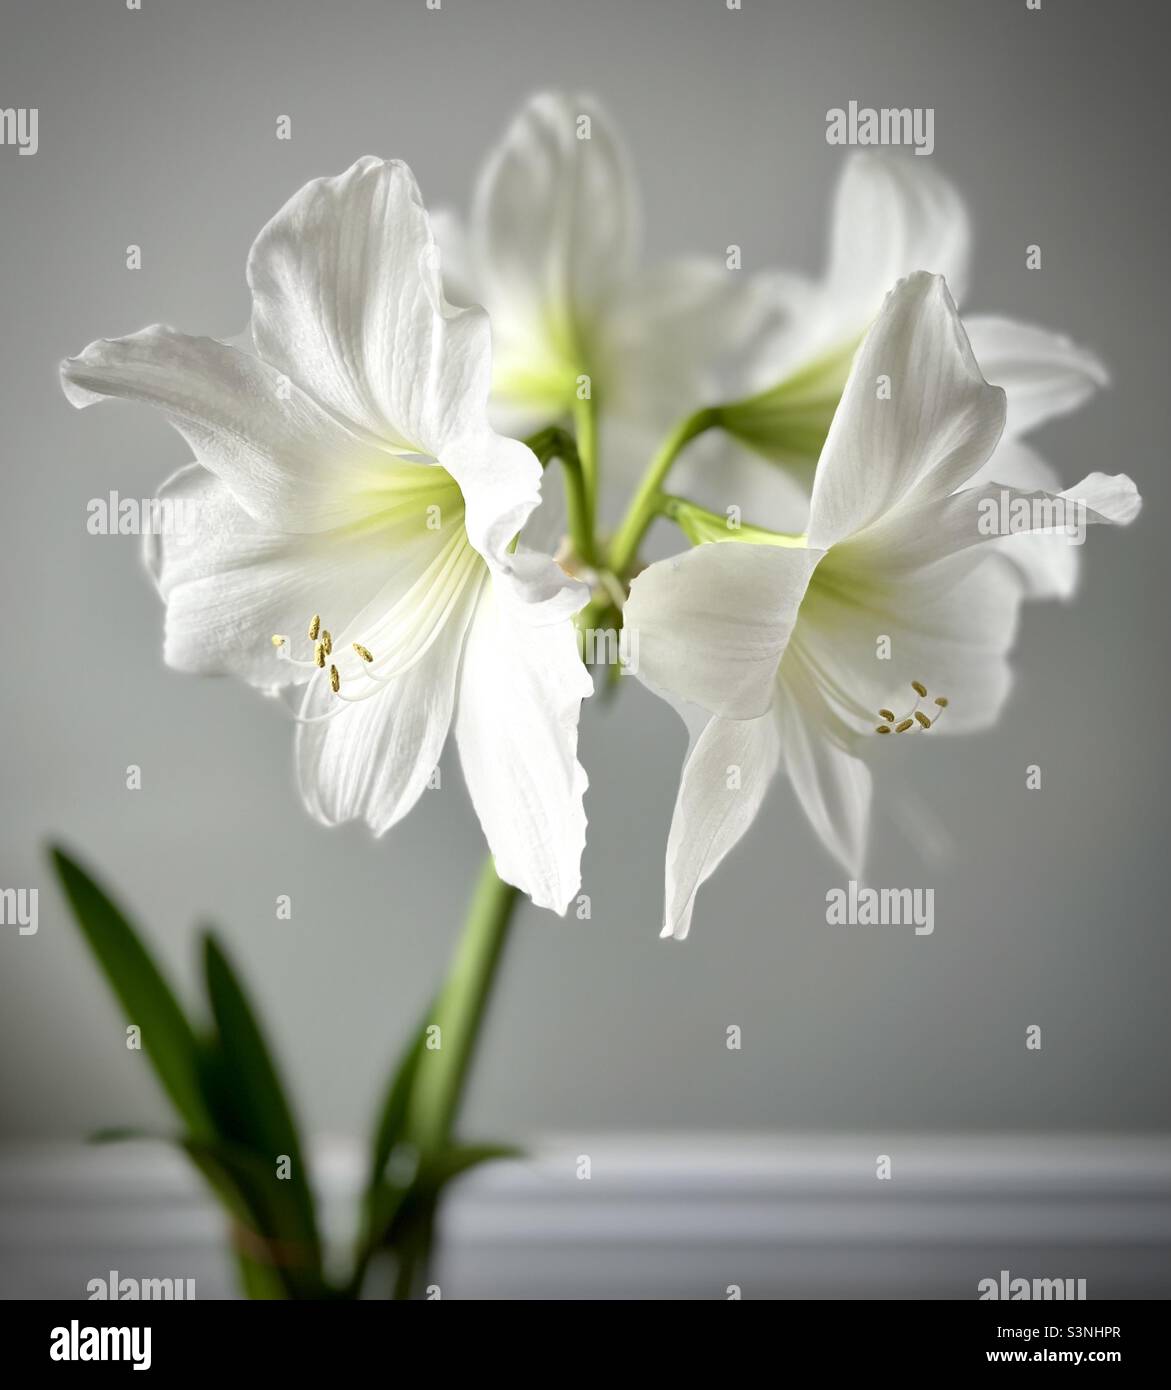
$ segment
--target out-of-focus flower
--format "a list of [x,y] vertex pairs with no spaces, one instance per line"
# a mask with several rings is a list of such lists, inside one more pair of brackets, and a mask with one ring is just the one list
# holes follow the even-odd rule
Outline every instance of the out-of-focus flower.
[[727,395],[730,381],[745,385],[735,368],[755,349],[766,317],[773,312],[753,278],[729,272],[722,260],[680,257],[648,269],[640,266],[640,210],[628,157],[618,131],[593,97],[543,93],[532,98],[512,122],[479,176],[466,229],[452,215],[436,214],[436,234],[444,251],[445,289],[455,302],[484,304],[491,316],[494,345],[493,416],[496,425],[520,436],[572,413],[586,388],[601,416],[607,467],[624,477],[677,418]]
[[[957,303],[963,304],[969,278],[971,239],[967,210],[956,189],[923,160],[870,151],[851,154],[836,189],[827,270],[817,282],[793,275],[772,276],[772,294],[778,314],[754,356],[752,393],[720,411],[723,427],[752,450],[807,480],[822,449],[856,349],[896,280],[920,270],[943,274]],[[1048,419],[1073,411],[1109,379],[1098,356],[1057,333],[1004,317],[965,314],[965,328],[984,376],[1007,392],[1005,435],[986,473],[1024,488],[1060,489],[1057,472],[1021,439]],[[718,480],[721,500],[736,502],[760,524],[800,528],[804,503],[789,479],[746,470],[742,461],[733,461]],[[1002,549],[1023,573],[1030,597],[1069,597],[1076,587],[1078,550],[1047,537],[1025,536],[1006,540]]]

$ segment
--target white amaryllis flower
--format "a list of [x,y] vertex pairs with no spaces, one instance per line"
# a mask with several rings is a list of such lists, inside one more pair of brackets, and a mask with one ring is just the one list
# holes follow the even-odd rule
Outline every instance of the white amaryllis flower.
[[[920,269],[943,275],[956,302],[963,305],[970,271],[971,237],[967,209],[955,188],[921,159],[871,151],[851,154],[836,188],[827,270],[818,281],[792,275],[774,276],[772,293],[780,313],[773,331],[766,333],[755,356],[753,395],[723,410],[722,424],[753,450],[806,477],[814,467],[845,384],[854,353],[895,281]],[[984,376],[1008,395],[1005,431],[987,474],[1025,488],[1060,489],[1058,473],[1021,438],[1049,419],[1073,411],[1109,379],[1098,356],[1051,331],[1002,316],[965,314],[964,326]],[[733,462],[720,480],[720,507],[732,500],[765,526],[801,527],[807,497],[794,492],[791,479]],[[1006,540],[1002,549],[1018,568],[1030,597],[1070,597],[1076,587],[1078,551],[1051,538],[1024,535]]]
[[728,375],[750,350],[766,307],[754,286],[715,258],[677,258],[649,269],[640,266],[641,216],[629,160],[619,132],[593,97],[545,93],[529,99],[489,157],[477,182],[466,231],[453,216],[436,215],[436,232],[444,251],[445,289],[455,302],[484,304],[492,319],[494,339],[493,420],[511,433],[523,434],[566,417],[579,402],[583,375],[604,422],[607,467],[637,454],[639,466],[667,426],[728,391]]
[[516,549],[514,539],[539,500],[540,465],[525,445],[496,435],[486,422],[492,355],[487,317],[481,309],[455,310],[443,299],[437,251],[413,175],[404,164],[364,158],[342,175],[309,183],[261,230],[248,259],[254,353],[157,325],[121,339],[97,341],[62,366],[64,390],[75,406],[118,396],[158,406],[192,447],[197,460],[167,482],[161,496],[188,502],[195,526],[152,539],[147,560],[166,604],[165,659],[182,672],[235,674],[261,690],[292,693],[297,706],[296,761],[301,792],[310,811],[327,825],[361,818],[379,835],[409,812],[432,775],[452,722],[470,793],[501,875],[545,907],[563,912],[579,886],[586,777],[576,758],[578,707],[592,687],[578,654],[571,619],[588,594],[546,557]]
[[[814,476],[808,534],[767,544],[720,541],[653,565],[634,581],[624,618],[639,640],[639,676],[652,688],[697,714],[666,850],[666,935],[686,936],[697,890],[751,824],[775,770],[785,768],[806,814],[825,846],[854,877],[861,873],[872,793],[866,748],[937,727],[953,733],[983,728],[995,720],[1010,687],[1009,655],[1023,586],[981,525],[981,499],[1051,501],[1050,494],[972,483],[995,448],[1005,421],[1005,393],[984,381],[942,277],[916,273],[896,286],[857,354]],[[1130,479],[1094,474],[1059,496],[1086,504],[1086,520],[1128,523],[1141,503]],[[890,399],[875,382],[890,377]],[[1037,520],[1053,526],[1054,511]]]

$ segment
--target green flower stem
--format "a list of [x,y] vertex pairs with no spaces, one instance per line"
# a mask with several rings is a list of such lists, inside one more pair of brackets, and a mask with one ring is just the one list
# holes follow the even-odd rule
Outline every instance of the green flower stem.
[[588,564],[593,565],[596,559],[590,504],[582,462],[572,435],[561,427],[551,426],[524,440],[545,467],[555,457],[561,462],[566,486],[566,501],[569,532],[577,555]]
[[718,408],[707,408],[696,412],[676,426],[650,463],[626,514],[612,540],[609,557],[609,568],[617,575],[625,577],[634,564],[643,536],[660,507],[660,490],[673,463],[689,442],[721,422]]
[[435,1204],[433,1200],[428,1202],[425,1209],[418,1214],[407,1231],[398,1255],[392,1298],[396,1301],[410,1300],[424,1292],[434,1235]]
[[589,548],[592,557],[597,504],[598,477],[597,430],[597,403],[591,398],[576,401],[574,408],[574,424],[584,495],[584,531],[590,537]]
[[448,1142],[475,1050],[475,1046],[519,895],[518,890],[499,879],[492,858],[488,857],[481,872],[451,968],[442,990],[433,1022],[439,1025],[441,1047],[423,1054],[411,1097],[407,1131],[423,1159],[441,1152]]
[[[422,1053],[409,1099],[405,1134],[418,1153],[420,1173],[440,1157],[448,1146],[515,907],[520,899],[519,891],[499,878],[490,855],[481,871],[451,968],[441,991],[432,1023],[439,1025],[440,1048]],[[436,1196],[424,1191],[414,1199],[421,1204],[402,1228],[396,1250],[397,1264],[393,1298],[408,1299],[416,1294],[427,1273],[433,1238]],[[354,1288],[360,1287],[366,1264],[361,1262],[354,1277]]]

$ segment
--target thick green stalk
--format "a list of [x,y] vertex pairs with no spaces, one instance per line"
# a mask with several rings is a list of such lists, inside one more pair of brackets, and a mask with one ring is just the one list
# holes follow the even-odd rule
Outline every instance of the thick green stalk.
[[576,401],[574,411],[574,426],[584,493],[584,531],[590,538],[590,552],[596,524],[598,483],[597,427],[596,402],[591,398]]
[[423,1158],[441,1152],[448,1141],[474,1055],[475,1046],[519,894],[517,889],[503,882],[496,873],[493,861],[489,856],[481,872],[452,966],[439,998],[434,1024],[439,1025],[440,1048],[423,1052],[409,1106],[407,1132]]
[[719,423],[719,409],[707,408],[696,412],[674,428],[652,460],[611,543],[608,568],[621,577],[625,577],[634,563],[643,537],[659,507],[661,487],[674,461],[690,441]]
[[595,549],[591,505],[583,463],[572,435],[561,427],[551,426],[524,440],[545,467],[554,457],[560,460],[564,477],[568,528],[576,554],[588,564],[595,564]]

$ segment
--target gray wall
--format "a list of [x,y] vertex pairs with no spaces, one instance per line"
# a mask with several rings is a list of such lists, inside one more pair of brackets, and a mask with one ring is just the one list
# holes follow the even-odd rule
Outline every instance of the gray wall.
[[[745,247],[746,266],[821,266],[830,189],[843,152],[824,144],[825,110],[849,102],[936,107],[936,162],[969,196],[978,238],[971,306],[1044,322],[1096,347],[1113,367],[1114,388],[1037,439],[1069,482],[1095,468],[1134,474],[1148,508],[1131,532],[1092,535],[1077,605],[1028,609],[1019,641],[1019,680],[1004,722],[990,735],[906,749],[905,785],[927,799],[956,847],[949,865],[925,868],[888,814],[877,820],[872,880],[936,888],[935,936],[830,931],[823,894],[838,878],[781,784],[736,856],[704,893],[690,941],[659,943],[662,854],[685,736],[673,715],[630,680],[613,707],[587,709],[582,746],[590,774],[589,923],[522,912],[468,1112],[468,1127],[495,1137],[622,1128],[1153,1129],[1167,1125],[1166,785],[1169,689],[1165,623],[1168,403],[1163,5],[1050,0],[1035,14],[1019,0],[834,0],[655,3],[447,0],[433,13],[419,0],[146,1],[140,14],[113,0],[3,0],[0,104],[40,107],[40,152],[31,160],[0,148],[0,382],[3,614],[0,886],[42,886],[40,933],[0,932],[0,1073],[4,1134],[74,1136],[101,1124],[164,1117],[141,1055],[125,1051],[120,1020],[47,879],[43,843],[62,836],[122,887],[190,996],[197,919],[221,923],[259,996],[311,1127],[347,1133],[364,1127],[388,1061],[443,967],[482,848],[453,758],[443,783],[388,840],[313,825],[292,792],[290,724],[242,685],[176,676],[160,662],[161,610],[139,567],[136,540],[86,535],[86,501],[111,489],[145,497],[186,457],[183,443],[146,410],[114,406],[79,416],[58,393],[55,362],[91,340],[162,320],[195,332],[233,334],[247,318],[243,264],[253,234],[300,183],[370,153],[406,157],[430,202],[462,205],[484,149],[535,86],[588,87],[607,101],[629,137],[643,185],[652,253]],[[274,921],[276,894],[293,895],[294,922]],[[1028,242],[1044,246],[1044,271],[1024,270]],[[1025,792],[1026,764],[1043,765],[1043,791]],[[1024,1028],[1043,1025],[1043,1051],[1025,1052]],[[143,270],[123,268],[127,243],[143,245]],[[124,790],[128,763],[143,766],[144,790]],[[292,142],[273,139],[279,113],[294,117]],[[724,1049],[729,1023],[743,1027],[743,1052]]]

